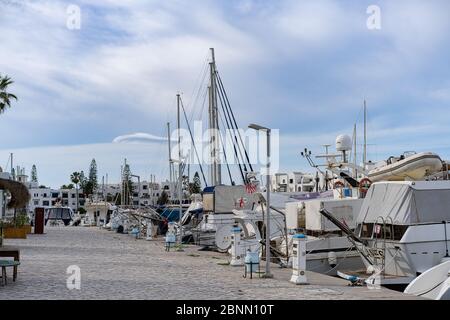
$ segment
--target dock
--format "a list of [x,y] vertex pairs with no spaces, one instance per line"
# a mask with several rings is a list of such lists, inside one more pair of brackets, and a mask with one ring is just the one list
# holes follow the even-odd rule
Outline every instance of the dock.
[[[29,235],[26,240],[5,239],[4,244],[21,248],[21,261],[17,281],[12,283],[12,274],[8,274],[9,280],[7,287],[0,287],[0,300],[15,299],[37,299],[52,300],[56,299],[83,300],[111,299],[120,300],[167,300],[298,300],[401,300],[418,298],[387,289],[370,289],[366,287],[350,287],[346,280],[312,272],[307,273],[309,285],[298,286],[289,282],[293,270],[273,265],[274,279],[252,278],[244,278],[244,267],[232,267],[228,265],[229,255],[210,251],[200,251],[198,246],[185,246],[183,251],[165,251],[163,239],[148,241],[124,234],[120,234],[94,227],[47,227],[44,235]],[[67,280],[70,276],[66,270],[71,266],[78,266],[81,273],[81,289],[68,289]]]

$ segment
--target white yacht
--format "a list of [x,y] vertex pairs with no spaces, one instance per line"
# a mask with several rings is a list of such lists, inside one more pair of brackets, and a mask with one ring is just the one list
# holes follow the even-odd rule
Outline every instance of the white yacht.
[[[448,254],[450,227],[450,181],[445,180],[441,181],[421,181],[379,182],[372,185],[367,194],[357,220],[357,227],[355,233],[357,246],[368,271],[374,271],[378,273],[382,285],[405,285],[429,269],[441,263],[443,258]],[[375,277],[371,277],[374,282]]]

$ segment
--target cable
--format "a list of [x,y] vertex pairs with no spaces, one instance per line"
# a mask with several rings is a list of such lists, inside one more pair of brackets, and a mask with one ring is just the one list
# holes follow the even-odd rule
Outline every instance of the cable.
[[[219,93],[219,98],[220,102],[224,115],[227,126],[231,139],[233,139],[233,136],[231,131],[229,119],[226,116],[223,103],[222,98]],[[238,164],[241,175],[244,183],[245,183],[245,176],[242,169],[241,164],[239,157],[237,147],[236,149],[236,144],[233,143],[233,146],[236,158],[238,160]],[[237,143],[237,138],[235,134],[234,137],[236,140]],[[246,169],[244,166],[244,171],[246,171]],[[221,117],[222,121],[223,123],[223,119]]]
[[[225,97],[232,116],[236,128],[238,128],[237,123],[235,118],[234,113],[229,102],[229,100],[225,90],[224,87],[222,80],[218,72],[219,71],[216,71],[217,75],[217,78],[224,92]],[[250,160],[241,136],[239,130],[238,132],[239,138],[244,150],[246,157],[247,160],[251,171],[253,171],[252,164],[251,166]]]
[[[235,143],[233,143],[234,148],[236,157],[238,161],[239,168],[243,179],[243,183],[245,184],[247,183],[244,172],[247,172],[247,169],[244,158],[242,155],[242,152],[237,138],[236,131],[233,125],[231,117],[228,109],[224,101],[225,101],[225,96],[224,98],[223,92],[219,85],[216,85],[216,88],[220,88],[217,91],[221,105],[225,118],[227,121],[228,128],[230,132],[230,136],[232,133],[233,135],[231,136],[232,140],[234,136]],[[243,164],[244,168],[244,170],[242,170],[241,163]],[[240,154],[241,158],[239,158]],[[239,151],[239,155],[238,154]]]
[[193,146],[199,165],[204,182],[207,188],[207,186],[208,186],[204,172],[198,153],[195,142],[193,137],[191,128],[187,118],[186,112],[183,103],[183,101],[180,97],[181,105],[185,119],[190,135]]

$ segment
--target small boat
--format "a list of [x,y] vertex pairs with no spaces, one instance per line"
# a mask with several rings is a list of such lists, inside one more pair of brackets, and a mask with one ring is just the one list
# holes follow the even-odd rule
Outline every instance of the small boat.
[[74,213],[72,209],[70,207],[54,206],[55,207],[46,208],[45,211],[45,226],[50,220],[50,224],[55,226],[69,226],[71,222],[74,218]]
[[422,180],[426,177],[440,171],[442,171],[443,165],[442,159],[437,154],[429,152],[418,153],[408,152],[398,157],[390,157],[389,159],[378,164],[368,173],[368,177],[372,182],[385,181],[403,181],[407,180],[414,181]]
[[405,289],[404,293],[422,297],[434,300],[450,300],[450,258],[445,258],[443,263],[431,268],[422,274],[410,283],[408,287]]

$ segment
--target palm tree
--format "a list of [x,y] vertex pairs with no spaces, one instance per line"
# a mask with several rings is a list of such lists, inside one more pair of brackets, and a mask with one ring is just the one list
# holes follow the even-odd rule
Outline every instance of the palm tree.
[[79,195],[78,193],[80,180],[81,175],[80,172],[73,172],[70,177],[72,183],[74,183],[76,187],[76,202],[77,214],[79,210]]
[[8,76],[6,76],[2,77],[0,74],[0,113],[3,113],[6,109],[7,107],[11,107],[11,100],[17,100],[16,96],[12,94],[7,92],[8,86],[14,83]]

